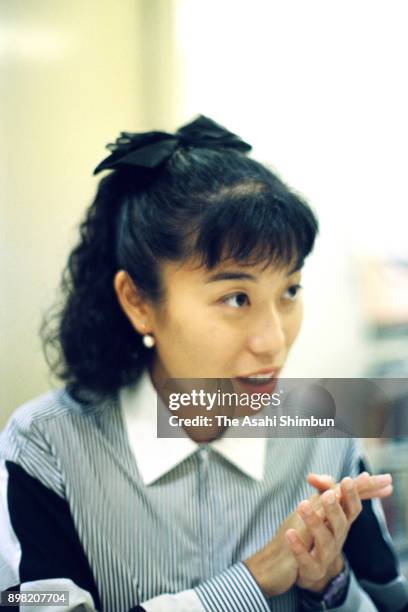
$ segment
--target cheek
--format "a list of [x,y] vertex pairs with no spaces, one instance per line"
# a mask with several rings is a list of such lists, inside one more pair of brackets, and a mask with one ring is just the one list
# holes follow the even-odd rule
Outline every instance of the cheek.
[[207,311],[201,304],[194,300],[189,300],[186,295],[183,299],[172,300],[158,323],[158,340],[166,351],[170,351],[178,347],[189,351],[201,345],[210,344],[212,337],[216,334],[215,326]]
[[236,326],[228,325],[218,316],[214,309],[205,304],[189,303],[185,300],[179,300],[177,305],[174,301],[172,309],[161,326],[161,332],[158,338],[162,354],[171,360],[172,354],[177,353],[178,358],[182,355],[188,360],[202,359],[203,355],[207,357],[211,356],[211,362],[220,364],[231,359],[243,342],[242,334],[237,333]]
[[300,331],[303,319],[303,302],[299,301],[290,316],[287,323],[286,330],[287,342],[289,347],[293,343]]

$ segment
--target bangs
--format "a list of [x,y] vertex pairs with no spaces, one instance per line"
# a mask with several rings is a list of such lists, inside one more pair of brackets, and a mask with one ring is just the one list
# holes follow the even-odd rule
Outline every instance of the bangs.
[[318,228],[317,220],[308,205],[300,196],[285,189],[279,189],[280,185],[249,181],[229,187],[224,187],[201,202],[200,213],[194,232],[195,240],[190,254],[198,258],[202,264],[211,269],[226,260],[231,259],[242,265],[272,264],[277,267],[294,266],[294,270],[300,268],[313,247]]

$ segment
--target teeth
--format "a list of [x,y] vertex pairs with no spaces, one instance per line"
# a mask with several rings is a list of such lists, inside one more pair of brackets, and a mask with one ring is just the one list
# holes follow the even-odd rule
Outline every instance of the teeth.
[[248,377],[250,380],[253,379],[269,379],[273,377],[273,373],[271,374],[263,374],[255,375]]

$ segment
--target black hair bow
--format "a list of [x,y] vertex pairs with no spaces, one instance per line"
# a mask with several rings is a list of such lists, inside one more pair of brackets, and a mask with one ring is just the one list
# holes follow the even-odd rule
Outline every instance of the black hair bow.
[[94,169],[94,175],[105,169],[115,169],[122,166],[134,166],[141,170],[147,170],[157,168],[169,158],[180,144],[209,148],[229,148],[244,152],[250,151],[252,147],[234,134],[207,117],[200,115],[197,119],[182,127],[173,135],[165,132],[155,131],[141,133],[121,132],[115,143],[105,146],[113,152]]

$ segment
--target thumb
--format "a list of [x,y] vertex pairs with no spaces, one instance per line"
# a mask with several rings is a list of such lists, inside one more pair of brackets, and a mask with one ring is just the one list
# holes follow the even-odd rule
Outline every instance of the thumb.
[[322,492],[330,489],[334,489],[336,484],[334,478],[326,473],[321,475],[313,473],[309,473],[307,477],[307,481],[315,488]]

